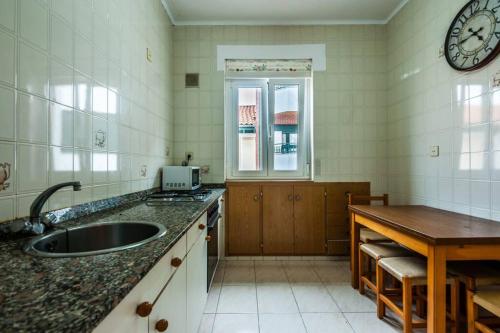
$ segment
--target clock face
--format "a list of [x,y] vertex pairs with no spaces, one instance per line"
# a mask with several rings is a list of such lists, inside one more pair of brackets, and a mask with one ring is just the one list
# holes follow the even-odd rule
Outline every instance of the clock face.
[[445,54],[448,62],[454,69],[466,71],[477,69],[485,65],[495,58],[500,50],[500,0],[473,0],[468,3],[458,14],[451,25],[446,38],[445,47]]

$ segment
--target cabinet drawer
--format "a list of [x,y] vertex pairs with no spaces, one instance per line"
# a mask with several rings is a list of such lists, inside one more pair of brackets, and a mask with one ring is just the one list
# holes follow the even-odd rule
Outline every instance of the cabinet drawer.
[[[187,252],[190,252],[189,251],[196,242],[200,236],[207,228],[207,213],[205,212],[191,227],[188,231],[187,234]],[[200,226],[204,226],[201,229]]]
[[176,268],[171,265],[172,258],[176,257],[183,259],[186,253],[186,236],[183,236],[174,246],[143,278],[98,326],[93,332],[96,333],[121,332],[128,333],[147,332],[148,322],[147,317],[143,318],[136,314],[136,310],[138,305],[144,302],[148,302],[152,304],[158,296],[161,290],[165,285]]

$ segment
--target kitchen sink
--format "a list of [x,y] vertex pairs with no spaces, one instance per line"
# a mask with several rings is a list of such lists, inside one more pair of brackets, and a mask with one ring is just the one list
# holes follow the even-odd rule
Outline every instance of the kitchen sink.
[[74,257],[96,255],[125,250],[141,246],[159,238],[166,234],[166,228],[161,224],[149,222],[102,222],[98,223],[93,223],[56,230],[48,234],[36,237],[25,245],[24,250],[31,255],[47,257]]

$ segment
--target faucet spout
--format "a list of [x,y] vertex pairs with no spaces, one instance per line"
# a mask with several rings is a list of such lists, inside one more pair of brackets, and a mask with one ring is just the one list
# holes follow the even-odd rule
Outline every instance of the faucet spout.
[[60,189],[65,187],[72,186],[74,191],[81,191],[81,184],[78,180],[74,182],[67,182],[58,184],[51,187],[47,189],[37,196],[33,202],[30,208],[30,213],[31,231],[36,234],[42,234],[49,225],[45,225],[40,216],[43,207],[46,202],[54,193]]

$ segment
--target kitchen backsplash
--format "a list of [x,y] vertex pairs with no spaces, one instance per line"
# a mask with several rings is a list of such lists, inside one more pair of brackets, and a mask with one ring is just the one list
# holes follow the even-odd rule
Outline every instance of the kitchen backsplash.
[[[389,156],[388,161],[389,189],[392,202],[398,204],[422,204],[472,215],[500,220],[500,88],[493,88],[494,76],[500,77],[500,59],[498,58],[483,69],[465,74],[453,70],[439,54],[451,21],[468,0],[448,0],[444,1],[422,0],[412,0],[388,23],[388,148]],[[430,146],[439,146],[439,157],[430,157]]]
[[[175,120],[174,161],[178,163],[183,160],[187,151],[194,152],[194,165],[210,165],[210,173],[203,178],[207,181],[218,182],[224,181],[224,73],[216,70],[216,45],[243,45],[326,43],[327,72],[314,72],[314,144],[316,164],[315,176],[318,181],[371,181],[373,193],[381,193],[387,190],[386,163],[386,94],[387,90],[386,49],[386,27],[382,25],[366,25],[348,26],[178,26],[174,28],[174,74]],[[199,73],[199,88],[185,88],[184,73]]]
[[[50,198],[46,209],[55,209],[159,186],[159,167],[173,162],[167,153],[173,146],[173,123],[172,26],[159,1],[107,0],[1,0],[0,8],[0,221],[26,216],[33,198],[48,186],[65,181],[80,180],[84,188],[80,192],[60,191]],[[147,47],[152,51],[152,62],[146,60]]]

